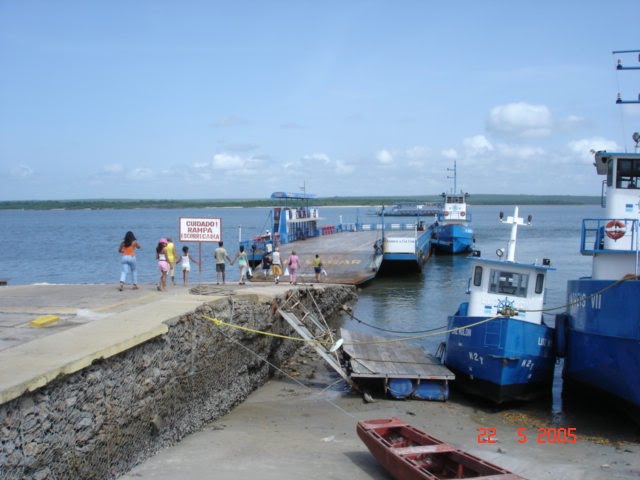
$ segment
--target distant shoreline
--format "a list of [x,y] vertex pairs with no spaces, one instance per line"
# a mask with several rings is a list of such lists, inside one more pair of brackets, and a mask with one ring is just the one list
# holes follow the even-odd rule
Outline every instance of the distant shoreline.
[[[226,199],[204,200],[164,200],[144,199],[138,200],[124,199],[112,200],[102,199],[94,200],[42,200],[20,201],[0,201],[0,210],[80,210],[129,209],[173,209],[196,208],[253,208],[262,207],[267,208],[281,204],[275,199]],[[595,205],[600,203],[600,196],[542,195],[510,195],[478,194],[469,196],[469,204],[474,205]],[[405,201],[428,202],[441,202],[441,196],[406,196],[404,197],[322,197],[310,200],[311,205],[321,207],[378,207],[382,205],[392,205],[396,203]]]

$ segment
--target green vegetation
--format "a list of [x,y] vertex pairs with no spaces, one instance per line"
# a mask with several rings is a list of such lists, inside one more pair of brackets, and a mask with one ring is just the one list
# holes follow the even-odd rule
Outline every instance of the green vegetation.
[[[86,209],[140,209],[144,208],[167,209],[242,207],[244,208],[261,207],[269,207],[275,205],[279,201],[270,199],[232,199],[190,200],[163,200],[143,199],[139,200],[125,199],[67,200],[0,201],[0,210],[12,209],[17,210]],[[594,196],[546,195],[507,195],[479,194],[470,196],[469,201],[472,205],[584,205],[600,204],[600,197]],[[370,206],[389,205],[402,201],[415,201],[438,202],[442,200],[439,195],[429,196],[342,197],[327,197],[314,199],[311,203],[315,206],[348,206],[357,205]]]

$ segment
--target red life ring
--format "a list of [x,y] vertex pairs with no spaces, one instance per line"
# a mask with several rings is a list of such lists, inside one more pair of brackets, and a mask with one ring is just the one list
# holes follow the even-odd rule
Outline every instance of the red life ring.
[[618,220],[611,220],[606,224],[605,228],[605,232],[607,236],[615,241],[621,238],[625,235],[626,231],[625,225],[622,221]]
[[449,216],[450,214],[450,212],[448,211],[444,211],[444,216]]
[[463,217],[465,216],[465,212],[463,210],[461,213],[460,211],[460,216]]

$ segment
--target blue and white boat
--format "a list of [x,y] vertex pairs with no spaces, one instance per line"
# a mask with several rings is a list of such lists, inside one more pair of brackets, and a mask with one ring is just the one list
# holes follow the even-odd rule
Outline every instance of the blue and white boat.
[[471,277],[469,281],[470,300],[461,304],[455,314],[449,318],[444,364],[457,375],[454,387],[491,400],[497,403],[516,400],[528,400],[538,396],[550,395],[555,361],[553,346],[553,329],[545,323],[542,312],[547,272],[553,270],[548,259],[543,259],[542,264],[518,263],[515,258],[517,227],[526,223],[518,215],[518,207],[505,221],[501,212],[500,221],[511,225],[511,234],[507,249],[506,260],[501,260],[505,250],[497,249],[498,260],[480,258],[478,251],[469,257],[471,264]]
[[475,239],[473,229],[471,225],[471,215],[468,210],[466,201],[469,195],[468,193],[455,193],[457,190],[457,172],[456,163],[454,162],[453,174],[454,184],[453,193],[443,193],[443,206],[441,211],[436,214],[436,221],[433,225],[433,229],[431,243],[435,250],[439,252],[454,254],[469,252],[473,250]]
[[[609,399],[631,413],[636,419],[640,419],[640,382],[637,375],[640,369],[640,257],[640,154],[599,151],[594,153],[596,173],[604,177],[600,204],[606,209],[602,218],[583,219],[580,252],[593,258],[591,276],[569,281],[567,285],[567,312],[557,316],[558,356],[564,356],[563,379],[563,394],[587,389],[589,393],[604,392]],[[626,66],[618,59],[617,70],[639,71],[639,66]],[[618,93],[617,104],[640,104],[640,99],[623,100]],[[640,54],[640,50],[614,51],[613,55]],[[632,135],[637,153],[640,142],[640,132]]]
[[385,224],[383,216],[383,259],[381,267],[381,271],[386,273],[393,272],[419,272],[423,269],[431,254],[430,240],[432,235],[433,226],[427,225],[425,221],[418,220],[414,223],[406,224],[397,223]]
[[568,312],[557,317],[558,342],[558,354],[565,357],[563,372],[565,392],[581,386],[600,391],[622,401],[624,407],[632,406],[635,414],[640,410],[640,382],[637,375],[640,370],[640,282],[637,277],[640,272],[640,239],[639,232],[640,210],[640,154],[595,152],[596,173],[606,178],[603,184],[602,201],[606,200],[605,212],[602,218],[583,219],[580,252],[593,258],[591,276],[569,281],[567,285]]

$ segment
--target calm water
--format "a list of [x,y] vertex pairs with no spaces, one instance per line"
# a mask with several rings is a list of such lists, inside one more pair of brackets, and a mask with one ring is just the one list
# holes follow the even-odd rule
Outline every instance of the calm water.
[[[0,268],[0,277],[8,278],[10,285],[42,283],[72,284],[89,283],[117,284],[120,270],[118,246],[127,230],[133,230],[143,248],[137,254],[140,283],[156,283],[158,276],[155,257],[155,246],[160,237],[172,236],[179,249],[184,245],[178,241],[178,217],[216,217],[222,219],[223,239],[231,257],[236,251],[240,227],[244,238],[265,231],[268,209],[201,209],[167,210],[142,209],[138,210],[32,211],[0,211],[1,239],[5,249]],[[423,273],[396,277],[379,278],[361,290],[353,313],[355,317],[380,328],[402,332],[420,331],[445,325],[447,319],[467,297],[465,293],[469,276],[469,265],[463,256],[439,255],[430,260]],[[521,208],[520,216],[533,215],[533,225],[519,228],[517,260],[527,262],[549,258],[557,270],[550,273],[547,285],[547,306],[564,305],[567,279],[590,275],[590,258],[579,255],[581,219],[602,215],[600,206],[533,206]],[[495,258],[496,248],[505,248],[511,228],[498,222],[498,211],[513,214],[513,207],[472,206],[473,222],[477,241],[476,246],[486,257]],[[321,210],[325,223],[372,221],[367,208],[325,208]],[[203,267],[201,272],[192,270],[192,283],[214,281],[215,275],[212,253],[215,245],[204,243],[202,247]],[[407,336],[377,330],[353,320],[347,320],[347,328],[388,336]],[[443,339],[440,335],[416,341],[432,353]],[[541,414],[540,407],[548,413],[560,407],[556,404],[528,407]],[[198,244],[188,244],[194,257],[199,258]],[[237,269],[230,267],[230,280],[238,279]]]

